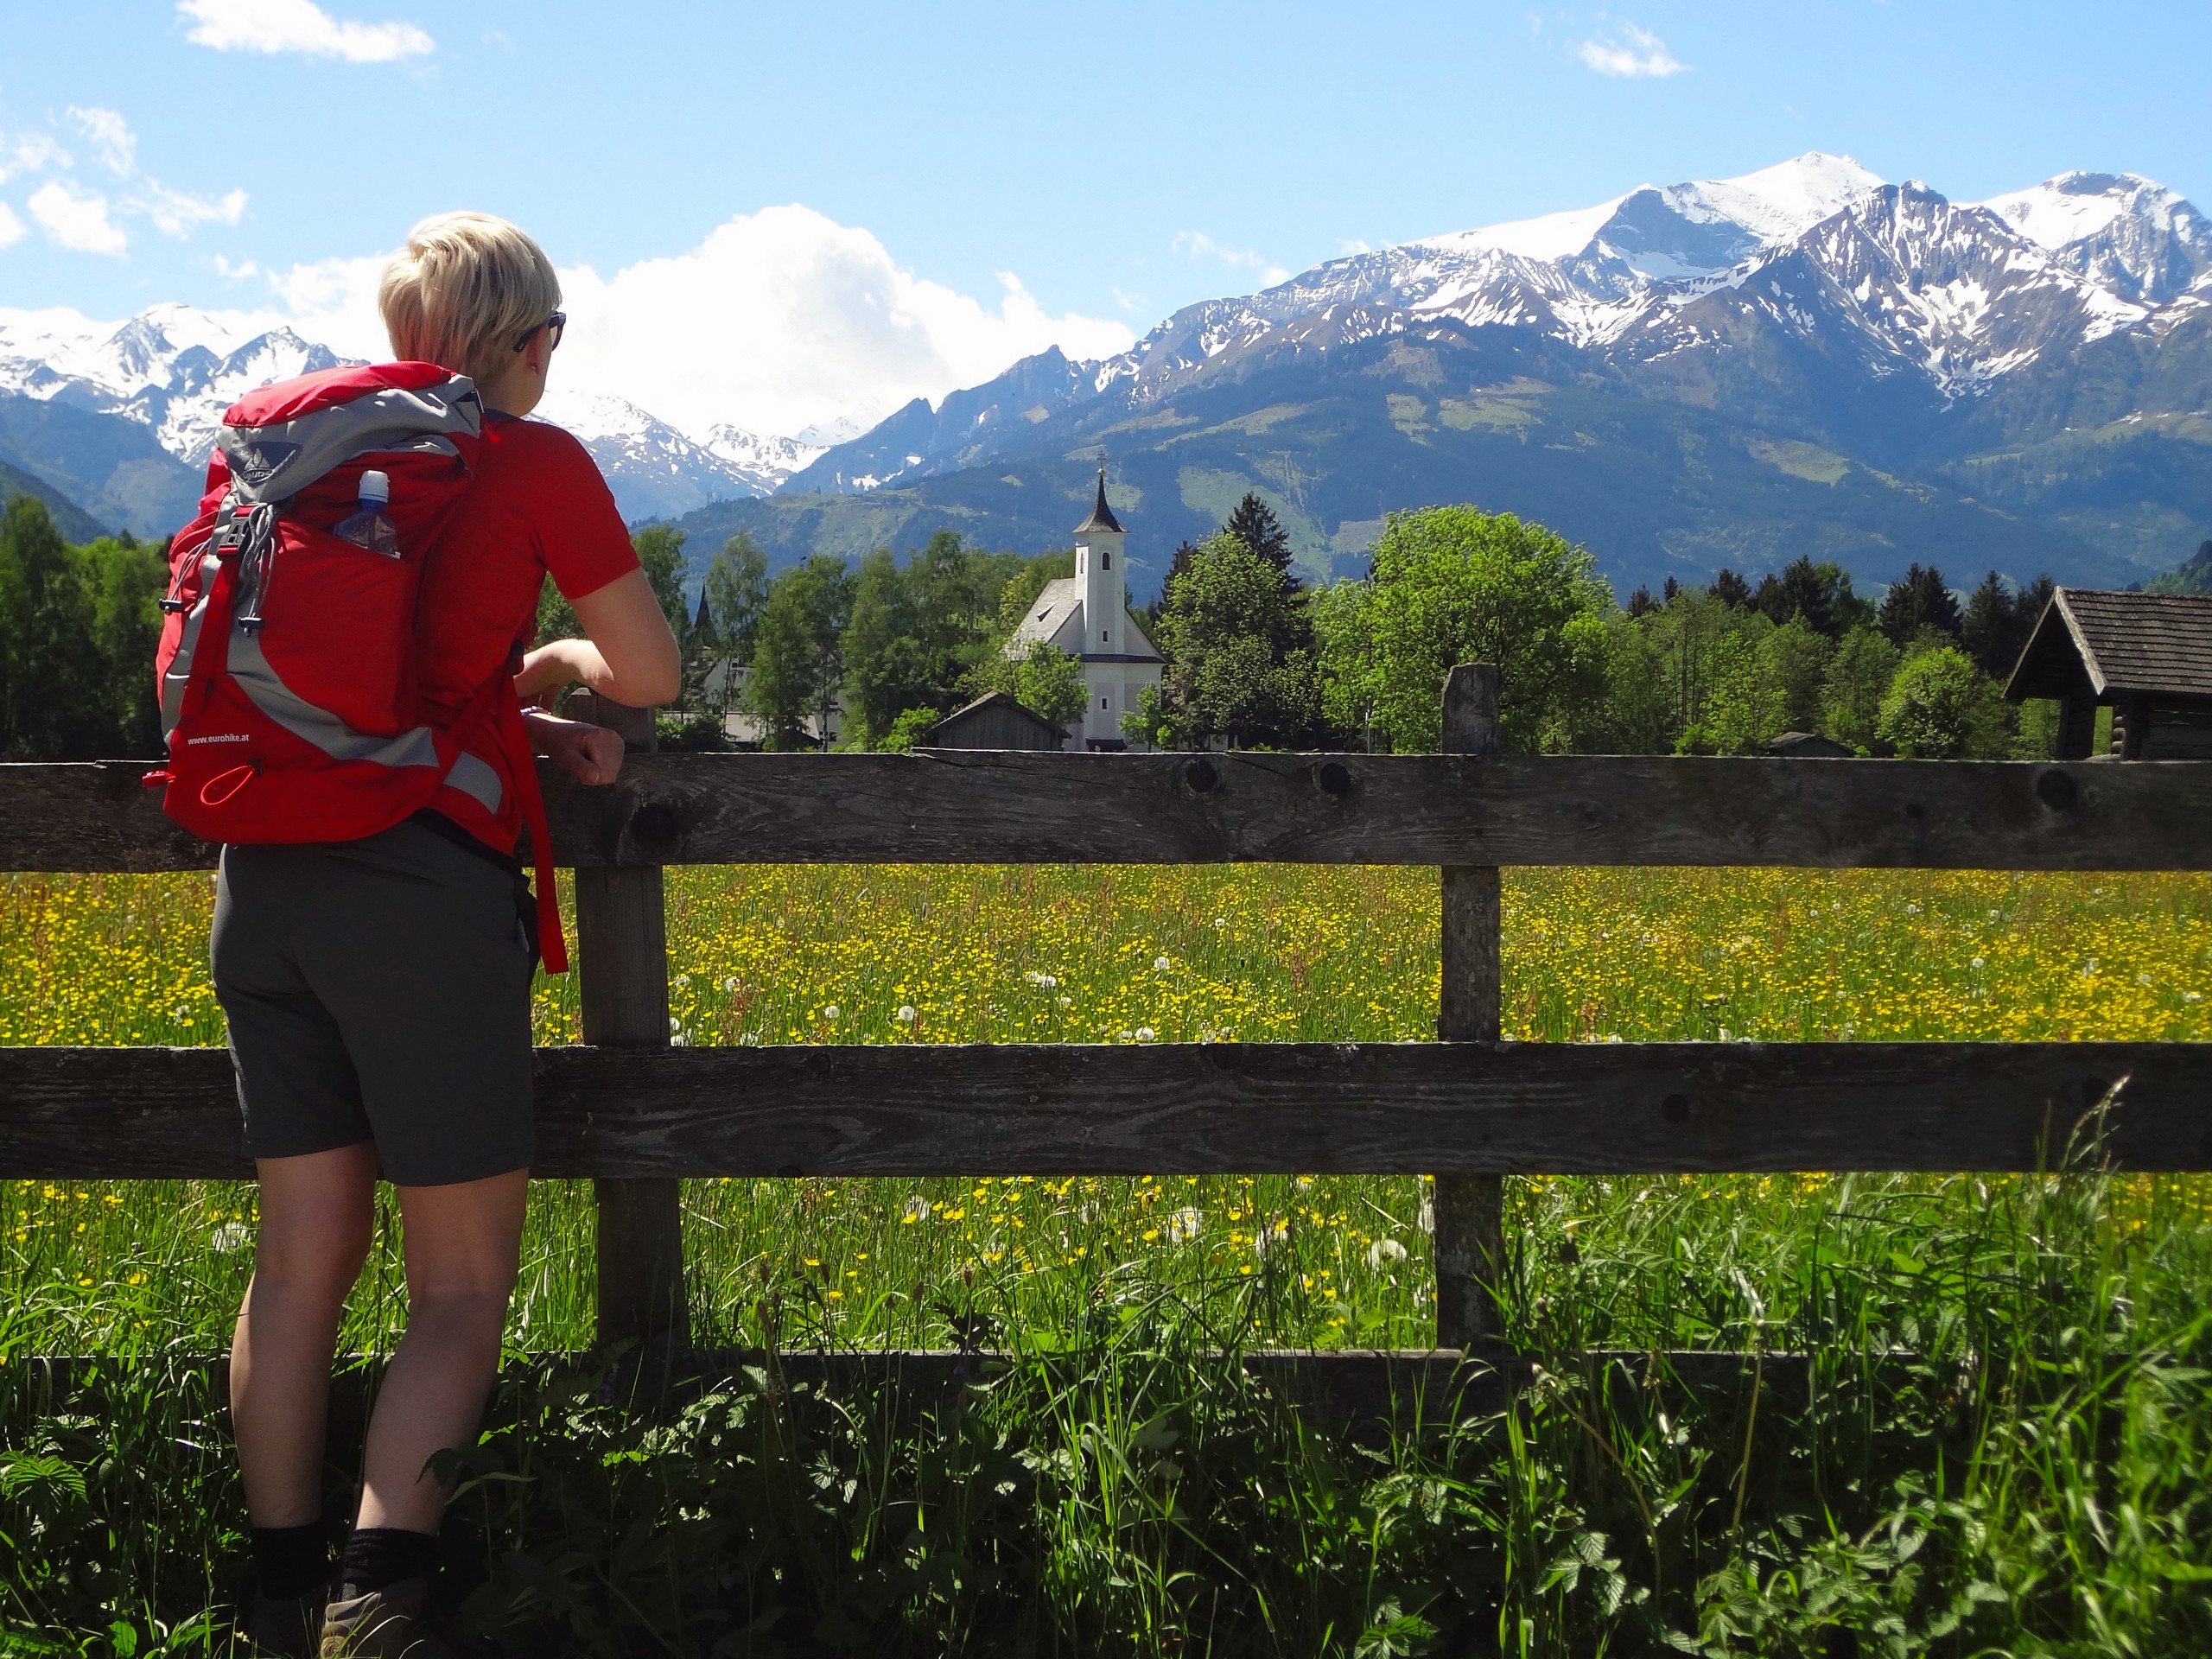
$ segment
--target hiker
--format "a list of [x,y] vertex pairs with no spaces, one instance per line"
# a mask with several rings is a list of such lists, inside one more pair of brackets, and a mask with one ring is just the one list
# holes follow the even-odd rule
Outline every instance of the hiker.
[[[612,783],[623,763],[620,737],[538,708],[575,682],[622,705],[657,706],[678,692],[678,650],[606,483],[582,444],[556,426],[523,421],[542,397],[565,323],[556,270],[537,243],[512,224],[480,213],[448,213],[418,224],[382,274],[378,303],[396,359],[468,376],[483,412],[469,477],[423,563],[412,616],[416,677],[430,724],[453,733],[477,702],[505,706],[478,721],[428,804],[364,839],[225,845],[211,953],[261,1191],[257,1255],[236,1327],[229,1389],[258,1581],[246,1634],[270,1654],[443,1656],[451,1650],[425,1623],[446,1497],[429,1465],[474,1439],[494,1376],[518,1262],[532,1148],[531,988],[538,936],[516,856],[524,805],[537,800],[523,739],[584,785]],[[372,1246],[373,1189],[379,1174],[394,1184],[404,1225],[409,1322],[374,1399],[353,1528],[334,1564],[321,1515],[327,1397],[342,1307]],[[537,645],[513,664],[550,575],[589,637]],[[385,488],[399,526],[356,538],[370,556],[407,537],[397,473],[371,472],[359,484],[365,513]],[[265,581],[273,606],[310,573],[285,550]],[[468,418],[467,384],[443,378]],[[540,843],[540,902],[552,897]],[[239,766],[245,802],[259,774]]]

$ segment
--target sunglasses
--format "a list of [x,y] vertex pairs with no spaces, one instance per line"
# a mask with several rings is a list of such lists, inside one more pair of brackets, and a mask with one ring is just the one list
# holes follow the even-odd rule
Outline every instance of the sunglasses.
[[547,346],[549,351],[556,348],[561,342],[565,328],[567,319],[564,312],[556,311],[545,321],[525,333],[514,346],[516,352],[520,353],[541,333],[548,334]]

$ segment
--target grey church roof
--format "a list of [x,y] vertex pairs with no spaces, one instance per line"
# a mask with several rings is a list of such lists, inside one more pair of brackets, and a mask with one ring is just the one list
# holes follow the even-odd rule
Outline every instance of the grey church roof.
[[1084,649],[1089,639],[1089,623],[1081,618],[1084,605],[1082,578],[1067,576],[1046,583],[1011,638],[1007,649],[1009,655],[1020,655],[1033,641],[1055,642],[1071,621],[1077,624],[1073,639],[1068,642],[1074,654],[1086,660],[1117,660],[1136,663],[1165,661],[1132,615],[1124,621],[1130,651],[1110,656]]
[[2134,694],[2212,699],[2212,594],[2169,594],[2059,588],[2039,620],[2006,689],[2012,699],[2072,695],[2083,674],[2099,699]]
[[1024,646],[1035,640],[1052,641],[1072,617],[1082,610],[1084,600],[1081,579],[1071,576],[1047,582],[1013,636],[1013,644]]
[[1075,533],[1078,535],[1094,532],[1123,533],[1123,528],[1113,514],[1107,502],[1105,486],[1105,468],[1102,466],[1098,470],[1096,501],[1090,517],[1076,527]]

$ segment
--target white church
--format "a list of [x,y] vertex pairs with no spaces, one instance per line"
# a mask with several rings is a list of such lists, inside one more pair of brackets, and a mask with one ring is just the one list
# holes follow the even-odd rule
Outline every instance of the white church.
[[1099,468],[1096,504],[1089,518],[1076,528],[1076,575],[1047,583],[1007,648],[1010,656],[1024,656],[1033,641],[1045,640],[1080,660],[1089,694],[1085,719],[1065,745],[1070,750],[1116,751],[1128,747],[1119,724],[1122,715],[1135,709],[1143,688],[1160,684],[1165,662],[1128,612],[1123,544],[1125,532],[1106,502],[1105,470]]

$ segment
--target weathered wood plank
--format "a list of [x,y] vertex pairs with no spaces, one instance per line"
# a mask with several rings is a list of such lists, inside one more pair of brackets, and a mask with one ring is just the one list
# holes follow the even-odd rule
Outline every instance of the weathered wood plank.
[[[664,1051],[671,1039],[663,873],[659,866],[601,866],[575,871],[580,1020],[585,1042],[600,1047]],[[669,1176],[596,1179],[596,1329],[600,1343],[642,1342],[664,1351],[689,1346],[688,1306],[683,1287],[683,1255],[679,1183]],[[584,691],[570,697],[565,713],[619,732],[631,757],[652,753],[655,742],[652,711],[617,704]]]
[[[588,790],[548,771],[544,780],[562,864],[851,862],[1344,862],[1442,865],[1700,865],[2034,869],[2212,869],[2212,761],[2053,764],[1572,756],[1084,755],[942,750],[915,754],[639,755],[614,786]],[[137,780],[142,764],[0,766],[0,868],[16,870],[152,870],[211,868],[214,850],[176,830]]]
[[[2087,1044],[921,1046],[540,1050],[538,1174],[565,1177],[1267,1173],[1613,1173],[1814,1170],[2025,1170],[2044,1166],[2114,1084],[2104,1151],[2119,1168],[2212,1170],[2212,1044]],[[0,1179],[210,1178],[245,1174],[228,1058],[221,1050],[0,1048]]]
[[[1503,1314],[1495,1294],[1504,1268],[1502,1183],[1496,1174],[1440,1174],[1434,1177],[1433,1198],[1433,1249],[1436,1281],[1436,1338],[1439,1347],[1458,1349],[1503,1334]],[[1503,1034],[1502,882],[1497,866],[1444,866],[1440,873],[1440,965],[1438,1038],[1444,1042],[1497,1043]],[[1494,664],[1454,665],[1443,690],[1443,747],[1447,753],[1484,758],[1498,753],[1498,671]]]

